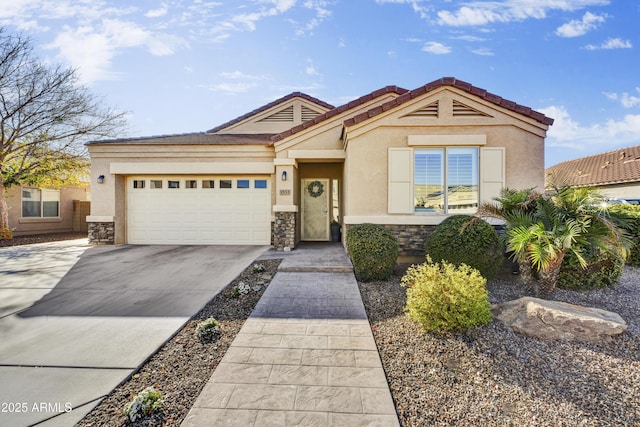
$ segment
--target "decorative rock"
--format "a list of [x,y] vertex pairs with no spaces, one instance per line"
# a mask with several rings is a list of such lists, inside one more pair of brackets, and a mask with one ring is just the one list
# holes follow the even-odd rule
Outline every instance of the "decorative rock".
[[606,340],[612,336],[624,332],[627,328],[627,324],[618,314],[601,309],[584,307],[576,305],[555,301],[544,300],[531,297],[522,297],[522,298],[493,306],[492,310],[495,317],[516,332],[526,335],[546,339],[558,339],[570,341],[592,341],[597,342]]

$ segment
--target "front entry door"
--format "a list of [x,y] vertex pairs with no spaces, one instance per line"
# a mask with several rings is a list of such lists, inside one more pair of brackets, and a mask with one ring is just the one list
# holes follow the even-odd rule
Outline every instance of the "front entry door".
[[301,236],[302,240],[313,241],[330,241],[330,235],[329,206],[330,179],[302,179],[302,229]]

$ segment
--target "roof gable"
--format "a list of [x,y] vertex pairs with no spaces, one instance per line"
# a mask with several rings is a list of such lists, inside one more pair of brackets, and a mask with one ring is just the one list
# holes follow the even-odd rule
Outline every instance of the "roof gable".
[[[427,94],[445,86],[449,86],[454,87],[490,103],[534,120],[546,126],[550,126],[554,120],[528,107],[520,105],[465,82],[452,77],[444,77],[413,90],[405,93],[395,99],[375,108],[357,115],[349,119],[344,122],[345,127],[353,126],[368,120],[382,113],[399,107],[416,98]],[[465,104],[459,102],[457,109],[457,113],[462,116],[478,115],[479,111],[473,112],[473,108]],[[456,107],[454,104],[453,109],[454,115],[456,112]]]
[[321,115],[316,116],[311,120],[306,121],[299,125],[273,136],[272,140],[276,142],[289,137],[295,134],[318,124],[326,121],[341,114],[357,108],[369,102],[388,94],[395,94],[400,95],[408,92],[408,90],[395,86],[390,85],[372,92],[357,99],[353,100],[348,103],[330,110]]
[[549,181],[553,180],[557,185],[582,186],[593,186],[640,181],[640,145],[629,147],[563,162],[548,168],[546,174]]
[[260,107],[239,117],[208,130],[207,133],[270,133],[275,134],[322,114],[335,107],[323,101],[300,92],[294,92]]

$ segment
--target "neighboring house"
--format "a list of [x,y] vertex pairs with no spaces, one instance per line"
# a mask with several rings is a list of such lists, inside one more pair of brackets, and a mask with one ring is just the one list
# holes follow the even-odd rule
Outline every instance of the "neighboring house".
[[279,249],[295,247],[299,241],[330,241],[330,222],[334,219],[343,224],[343,234],[353,224],[370,222],[384,225],[399,238],[402,255],[424,254],[424,237],[448,215],[475,212],[480,202],[492,200],[504,185],[513,188],[544,187],[544,139],[554,119],[454,78],[443,78],[411,91],[394,86],[382,88],[337,108],[300,92],[291,94],[203,133],[98,141],[87,144],[92,160],[92,183],[102,176],[105,182],[94,186],[91,214],[88,218],[90,241],[100,243],[165,244],[271,244]]
[[566,185],[574,187],[597,187],[603,196],[611,198],[625,198],[640,199],[640,145],[630,147],[563,162],[548,168],[546,172],[548,186],[554,183],[561,186]]
[[21,186],[17,185],[9,188],[7,195],[7,201],[9,209],[9,226],[12,230],[14,236],[79,231],[87,231],[87,226],[84,218],[88,212],[89,189],[88,185],[82,186],[68,186],[57,189],[40,188],[29,186]]

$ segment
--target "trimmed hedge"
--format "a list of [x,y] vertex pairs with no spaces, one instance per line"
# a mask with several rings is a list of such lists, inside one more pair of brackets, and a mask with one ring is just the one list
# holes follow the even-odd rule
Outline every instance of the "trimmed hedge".
[[634,242],[630,250],[630,254],[626,260],[626,264],[635,267],[640,267],[640,206],[620,204],[611,206],[609,209],[611,215],[622,219],[623,223],[622,228],[624,228],[632,241]]
[[486,279],[480,275],[479,271],[464,264],[457,266],[447,262],[433,263],[428,256],[425,264],[411,266],[401,281],[402,286],[407,287],[407,299],[405,311],[410,318],[420,324],[425,331],[444,332],[483,325],[491,321],[492,317],[486,284]]
[[558,280],[558,287],[563,289],[580,290],[586,290],[607,287],[616,284],[622,272],[624,264],[624,260],[619,250],[615,248],[610,248],[607,250],[601,250],[596,248],[583,255],[587,263],[585,269],[581,266],[575,254],[569,252],[565,257],[562,264]]
[[498,234],[492,226],[480,218],[468,215],[454,215],[446,219],[438,225],[426,241],[425,246],[425,253],[436,261],[444,260],[457,265],[465,264],[476,269],[488,280],[494,279],[504,261],[504,247]]
[[393,274],[395,267],[399,251],[399,246],[395,237],[382,226],[375,224],[366,223],[352,226],[347,230],[346,240],[347,250],[353,264],[355,275],[357,279],[364,282],[387,279]]

